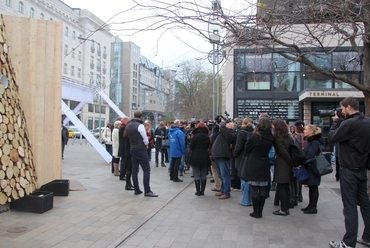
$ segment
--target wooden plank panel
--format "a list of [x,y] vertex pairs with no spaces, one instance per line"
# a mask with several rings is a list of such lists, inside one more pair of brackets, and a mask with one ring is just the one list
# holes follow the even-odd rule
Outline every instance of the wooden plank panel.
[[32,149],[34,156],[34,161],[38,178],[37,182],[39,187],[53,180],[62,178],[61,161],[61,137],[60,133],[61,111],[61,107],[60,103],[61,97],[62,43],[62,23],[49,21],[10,16],[4,16],[9,46],[9,54],[16,72],[16,77],[20,92],[22,108],[24,109],[31,140]]

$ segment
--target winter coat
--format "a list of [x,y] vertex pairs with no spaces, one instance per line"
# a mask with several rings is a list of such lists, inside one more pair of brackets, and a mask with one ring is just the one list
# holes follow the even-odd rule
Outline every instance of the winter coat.
[[125,156],[125,140],[123,136],[126,126],[125,124],[122,124],[119,129],[118,135],[119,137],[119,145],[118,156],[122,158],[126,157]]
[[68,142],[69,136],[69,132],[68,130],[64,125],[61,130],[61,134],[62,144],[66,145]]
[[[306,138],[307,142],[304,148],[304,150],[306,154],[306,161],[312,161],[315,157],[315,156],[320,154],[321,151],[320,146],[323,144],[325,144],[325,140],[323,138],[321,133]],[[313,162],[310,162],[304,165],[309,175],[309,178],[301,182],[304,184],[310,186],[316,186],[320,185],[321,180],[321,176],[318,172],[316,168],[313,167],[316,166]],[[315,171],[316,173],[313,172]]]
[[290,143],[292,142],[292,138],[289,136],[285,137],[279,137],[274,139],[274,145],[276,157],[275,158],[274,178],[274,182],[282,184],[285,183],[289,183],[293,181],[293,169],[294,165],[291,157],[288,152]]
[[201,127],[199,128],[195,128],[193,131],[193,135],[192,140],[189,146],[190,150],[190,153],[188,163],[193,167],[207,167],[211,165],[211,162],[209,154],[210,140],[208,133],[208,129],[205,127]]
[[110,128],[106,127],[103,132],[102,135],[102,139],[104,140],[104,144],[108,145],[112,145],[113,144],[112,141],[112,132]]
[[225,126],[221,126],[218,133],[213,135],[212,136],[212,145],[211,150],[212,158],[230,158],[232,155],[230,147],[234,139],[235,135],[235,131],[232,129],[230,129]]
[[259,132],[259,134],[253,133],[249,139],[246,144],[246,148],[247,162],[242,166],[246,166],[246,168],[241,167],[241,173],[242,171],[241,178],[245,181],[254,181],[267,182],[270,177],[270,167],[268,154],[273,144],[273,137],[270,129],[266,129]]
[[236,143],[235,147],[233,151],[233,154],[235,158],[235,166],[237,170],[240,170],[241,166],[242,159],[245,151],[245,146],[248,140],[251,136],[253,133],[253,129],[252,127],[250,128],[244,128],[239,131],[237,135]]
[[172,158],[179,158],[183,155],[184,155],[186,151],[185,146],[185,134],[181,131],[179,127],[175,126],[169,129],[168,135],[170,142],[170,153]]
[[114,128],[112,134],[112,144],[113,149],[112,156],[116,158],[120,156],[118,156],[119,144],[119,130],[118,128]]
[[162,137],[165,137],[166,135],[166,129],[165,127],[159,128],[161,127],[157,127],[154,134],[156,139],[155,140],[155,148],[157,149],[161,149],[162,147]]
[[337,119],[333,123],[330,129],[328,136],[328,141],[333,144],[335,143],[339,143],[339,155],[340,166],[346,168],[353,170],[366,170],[366,167],[368,158],[368,154],[370,150],[370,119],[366,117],[361,113],[357,112],[349,116],[344,120]]

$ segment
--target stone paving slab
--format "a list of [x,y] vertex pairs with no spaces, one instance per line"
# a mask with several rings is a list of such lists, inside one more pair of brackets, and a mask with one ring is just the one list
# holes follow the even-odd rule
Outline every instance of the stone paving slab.
[[[159,198],[151,198],[140,195],[136,196],[130,191],[124,190],[125,182],[112,175],[110,169],[89,144],[75,142],[67,146],[63,163],[63,179],[77,180],[85,187],[87,191],[70,191],[69,197],[54,197],[54,208],[42,214],[9,211],[0,214],[0,247],[96,247],[161,248],[167,247],[180,248],[194,248],[198,247],[213,248],[253,247],[258,248],[292,248],[329,247],[328,240],[340,240],[344,233],[344,228],[341,199],[333,189],[340,188],[333,174],[323,177],[322,184],[319,188],[320,194],[317,215],[305,215],[299,209],[307,205],[308,189],[303,187],[304,201],[290,211],[290,217],[276,216],[271,213],[279,207],[273,206],[274,192],[271,192],[271,198],[267,199],[262,219],[250,218],[251,207],[239,206],[240,191],[232,191],[230,200],[219,200],[210,189],[214,186],[208,183],[205,196],[198,197],[193,194],[195,190],[189,173],[185,174],[183,183],[176,183],[169,180],[167,168],[154,166],[154,161],[151,165],[151,185],[153,192],[159,194]],[[26,231],[18,233],[8,233],[9,228],[26,227]],[[139,180],[142,188],[142,172],[139,173]],[[362,233],[363,225],[361,221],[359,229]],[[356,245],[361,248],[366,246]]]

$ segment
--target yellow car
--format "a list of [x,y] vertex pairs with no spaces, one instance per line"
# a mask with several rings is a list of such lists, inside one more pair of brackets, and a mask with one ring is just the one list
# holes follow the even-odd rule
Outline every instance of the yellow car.
[[73,138],[75,135],[74,130],[70,128],[68,128],[69,136],[69,138]]

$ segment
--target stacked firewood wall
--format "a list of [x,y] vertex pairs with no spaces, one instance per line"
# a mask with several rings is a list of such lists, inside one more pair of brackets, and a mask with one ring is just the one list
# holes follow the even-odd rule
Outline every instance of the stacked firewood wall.
[[5,31],[5,26],[2,18],[0,18],[0,64],[1,68],[0,75],[0,205],[5,204],[31,193],[37,188],[36,184],[37,180],[28,130],[27,129],[26,120],[23,112],[21,106],[18,87],[16,82],[14,70],[8,55],[8,46],[6,42]]

